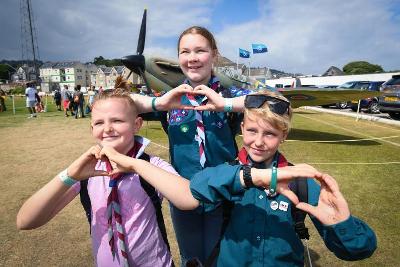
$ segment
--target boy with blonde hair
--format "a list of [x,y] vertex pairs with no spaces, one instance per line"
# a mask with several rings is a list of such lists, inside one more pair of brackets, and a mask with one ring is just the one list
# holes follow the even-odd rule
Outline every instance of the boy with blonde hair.
[[[319,172],[311,166],[302,163],[292,167],[278,150],[279,146],[287,137],[290,127],[292,112],[289,102],[283,96],[269,92],[246,95],[244,119],[242,123],[243,147],[238,156],[238,165],[225,164],[208,168],[194,175],[191,181],[167,173],[141,160],[132,159],[118,153],[111,148],[104,147],[97,157],[107,157],[118,165],[117,171],[136,171],[161,192],[176,206],[181,209],[193,209],[200,206],[204,209],[211,210],[224,201],[232,202],[231,217],[221,240],[217,266],[304,266],[304,248],[300,239],[295,232],[291,209],[295,207],[308,213],[326,245],[338,258],[345,260],[359,260],[371,256],[376,248],[376,236],[366,223],[351,215],[346,201],[340,191],[337,183],[331,176]],[[291,189],[293,180],[307,178],[308,203],[301,202]],[[315,178],[320,184],[316,183]]]

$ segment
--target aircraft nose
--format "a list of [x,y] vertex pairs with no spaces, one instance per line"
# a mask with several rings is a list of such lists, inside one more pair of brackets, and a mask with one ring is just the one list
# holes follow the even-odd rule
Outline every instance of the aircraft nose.
[[139,75],[140,75],[140,69],[143,70],[145,69],[145,57],[142,55],[128,55],[130,56],[126,56],[121,59],[122,63],[129,69]]

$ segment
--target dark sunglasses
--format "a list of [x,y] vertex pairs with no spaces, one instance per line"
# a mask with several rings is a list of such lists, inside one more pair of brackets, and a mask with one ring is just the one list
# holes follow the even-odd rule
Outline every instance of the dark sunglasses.
[[245,101],[244,102],[245,108],[259,108],[266,102],[267,102],[271,111],[277,114],[281,115],[285,114],[288,110],[291,103],[282,99],[270,96],[258,94],[250,94],[245,97]]

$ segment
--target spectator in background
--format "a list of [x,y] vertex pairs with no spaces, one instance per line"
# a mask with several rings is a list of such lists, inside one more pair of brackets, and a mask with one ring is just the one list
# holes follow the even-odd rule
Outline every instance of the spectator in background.
[[26,106],[30,114],[28,118],[32,118],[37,117],[36,112],[35,106],[36,102],[36,96],[37,92],[33,84],[28,82],[27,84],[26,82],[26,88],[25,92],[26,98]]
[[[66,117],[70,116],[68,114],[70,102],[70,98],[72,98],[70,93],[68,89],[68,85],[64,85],[62,90],[61,91],[61,95],[63,106],[65,117]],[[72,109],[71,111],[71,116],[72,114]]]
[[61,94],[59,90],[60,89],[56,89],[54,92],[54,96],[53,97],[58,111],[61,111]]
[[6,95],[4,91],[0,89],[0,112],[3,112],[7,110],[5,103]]
[[44,112],[44,109],[41,97],[37,92],[35,95],[36,100],[36,104],[35,106],[36,112]]
[[94,99],[96,94],[95,87],[96,86],[93,86],[89,88],[88,95],[88,102],[86,106],[86,112],[85,112],[87,116],[90,112],[91,112]]
[[75,91],[73,97],[74,107],[75,119],[78,119],[78,112],[80,113],[80,117],[83,118],[85,118],[84,111],[83,112],[84,100],[84,96],[82,92],[81,91],[81,85],[77,85],[75,88]]

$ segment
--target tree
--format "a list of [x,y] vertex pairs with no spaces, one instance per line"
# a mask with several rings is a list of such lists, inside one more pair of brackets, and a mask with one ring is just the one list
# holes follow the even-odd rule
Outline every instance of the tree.
[[9,66],[5,64],[0,64],[0,79],[5,80],[9,80],[10,78],[10,74],[14,72],[14,70]]
[[105,59],[104,57],[100,56],[99,57],[95,57],[93,63],[98,66],[100,65],[104,65],[108,67],[117,66],[123,65],[121,59],[114,59],[108,60],[110,59]]
[[360,74],[366,74],[380,72],[384,72],[383,68],[379,65],[372,64],[368,62],[364,61],[355,61],[347,64],[343,67],[343,71],[344,73],[349,75]]

